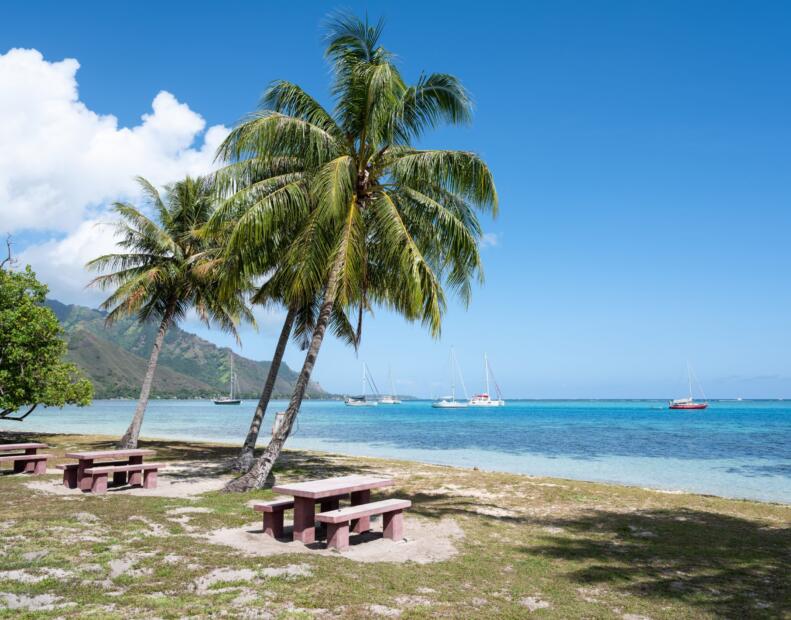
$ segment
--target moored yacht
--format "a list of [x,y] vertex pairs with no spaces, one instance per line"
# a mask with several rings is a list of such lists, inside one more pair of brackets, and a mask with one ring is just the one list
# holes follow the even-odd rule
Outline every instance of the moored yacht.
[[451,395],[442,397],[438,400],[432,403],[432,408],[445,409],[467,408],[467,402],[456,400],[456,386],[455,381],[457,374],[460,379],[465,397],[467,400],[467,393],[462,374],[460,368],[456,359],[454,350],[451,347],[450,358],[450,368],[451,390]]
[[496,398],[492,398],[490,392],[490,375],[491,371],[488,361],[488,356],[484,354],[485,375],[486,391],[475,395],[469,401],[469,406],[474,407],[500,407],[505,406],[505,402],[502,397],[499,387],[494,379],[494,384],[496,392]]
[[[685,398],[675,399],[670,401],[668,407],[669,409],[680,410],[701,410],[707,408],[708,404],[705,400],[705,395],[703,395],[704,399],[703,401],[695,401],[692,392],[692,382],[693,372],[691,366],[688,361],[687,365],[688,375],[688,385],[689,395]],[[702,394],[702,389],[698,382],[698,386]]]
[[[365,363],[363,363],[362,388],[362,394],[359,396],[353,396],[345,397],[344,402],[346,406],[361,407],[367,407],[376,406],[380,403],[377,397],[378,393]],[[368,398],[366,394],[369,384],[374,394],[374,398]]]

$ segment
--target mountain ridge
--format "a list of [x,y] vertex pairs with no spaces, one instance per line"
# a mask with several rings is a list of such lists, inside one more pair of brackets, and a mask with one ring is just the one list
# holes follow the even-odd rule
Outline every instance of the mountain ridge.
[[[109,326],[105,325],[106,312],[74,304],[66,304],[54,299],[48,299],[46,303],[55,313],[64,329],[68,346],[67,357],[79,367],[94,384],[96,398],[137,398],[158,326],[154,322],[140,323],[133,319],[122,319]],[[238,385],[238,395],[242,398],[258,398],[270,367],[270,361],[256,361],[234,353],[228,347],[220,347],[175,325],[167,332],[160,355],[152,390],[152,398],[208,398],[227,393],[230,380],[230,357],[232,354]],[[279,398],[290,396],[298,374],[283,363],[278,373],[273,396]],[[311,398],[330,397],[318,383],[311,382],[306,397]]]

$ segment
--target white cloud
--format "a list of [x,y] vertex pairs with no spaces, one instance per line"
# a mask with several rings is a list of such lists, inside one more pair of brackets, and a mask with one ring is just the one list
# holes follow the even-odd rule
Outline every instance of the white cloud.
[[103,298],[100,291],[84,289],[92,275],[83,268],[88,260],[115,250],[111,228],[100,225],[113,219],[107,209],[112,200],[135,200],[139,193],[135,178],[140,174],[159,186],[187,175],[200,175],[212,170],[215,151],[229,130],[219,124],[206,129],[205,119],[164,90],[155,96],[151,110],[142,114],[140,123],[132,127],[120,127],[116,116],[96,114],[79,100],[76,75],[80,65],[74,58],[50,63],[37,50],[13,49],[0,57],[0,232],[35,233],[46,240],[24,248],[19,256],[20,264],[31,264],[41,280],[49,284],[51,296],[65,302],[95,305]]
[[84,219],[94,216],[107,202],[136,195],[135,176],[142,175],[156,184],[164,184],[188,174],[202,174],[211,169],[216,148],[227,133],[224,126],[213,126],[206,131],[199,146],[194,145],[206,126],[204,118],[164,90],[154,97],[151,111],[142,115],[140,124],[130,127],[119,127],[116,116],[96,114],[79,100],[76,76],[79,64],[74,58],[50,63],[37,50],[13,49],[0,56],[0,165],[0,229],[10,232],[32,230],[70,233],[79,228]]
[[115,245],[115,239],[112,228],[109,224],[110,216],[84,221],[70,234],[59,240],[52,240],[36,245],[30,246],[20,253],[18,262],[20,266],[28,264],[32,265],[39,280],[44,282],[50,287],[49,296],[65,303],[74,303],[95,307],[107,296],[100,289],[85,289],[86,285],[95,274],[87,271],[84,267],[87,262],[101,255],[118,251]]
[[499,245],[500,239],[500,235],[497,233],[493,233],[489,232],[487,233],[483,233],[481,237],[480,244],[480,248],[496,247]]

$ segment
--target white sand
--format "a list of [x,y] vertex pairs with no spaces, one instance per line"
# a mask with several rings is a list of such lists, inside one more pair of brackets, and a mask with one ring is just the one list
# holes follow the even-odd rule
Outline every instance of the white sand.
[[[394,541],[383,538],[380,531],[374,531],[361,535],[350,535],[350,548],[343,552],[328,549],[322,541],[306,547],[302,542],[277,540],[263,534],[260,522],[241,528],[225,528],[216,530],[206,535],[195,535],[214,544],[230,546],[248,555],[265,556],[284,554],[339,555],[350,560],[367,563],[378,562],[390,562],[401,563],[409,561],[424,564],[446,560],[458,554],[454,542],[464,536],[463,530],[452,519],[429,520],[407,515],[405,519],[405,540]],[[286,528],[286,534],[290,534],[290,528]]]

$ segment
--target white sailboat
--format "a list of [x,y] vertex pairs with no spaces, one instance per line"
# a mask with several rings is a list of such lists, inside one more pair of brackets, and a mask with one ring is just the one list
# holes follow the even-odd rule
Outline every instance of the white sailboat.
[[[688,389],[688,396],[689,397],[671,400],[668,405],[669,409],[680,410],[700,410],[705,409],[709,406],[705,399],[705,394],[703,395],[704,401],[695,401],[693,397],[692,381],[694,373],[692,369],[691,364],[687,361]],[[698,385],[702,394],[702,388],[698,382]]]
[[370,399],[366,397],[367,388],[370,384],[373,394],[377,396],[378,392],[373,381],[370,377],[370,373],[367,368],[367,364],[363,363],[362,386],[362,394],[359,396],[349,396],[344,399],[346,406],[365,407],[375,406],[379,404],[377,399]]
[[[451,395],[442,397],[439,400],[432,403],[432,408],[445,409],[467,408],[467,393],[462,374],[460,368],[456,359],[454,350],[451,346],[450,359],[450,367]],[[455,381],[457,373],[460,379],[465,399],[465,401],[460,401],[456,400],[456,386]]]
[[219,405],[238,405],[241,403],[241,399],[235,397],[234,389],[236,388],[238,392],[237,377],[234,368],[234,360],[233,353],[230,353],[230,380],[229,395],[227,396],[217,398],[213,400],[214,404]]
[[398,399],[393,380],[392,369],[389,369],[389,379],[391,390],[390,394],[382,396],[380,400],[380,404],[392,405],[401,403],[401,399]]
[[494,384],[496,392],[496,398],[492,398],[490,394],[490,377],[491,371],[488,360],[488,356],[484,354],[485,377],[486,391],[482,393],[474,395],[469,401],[469,406],[474,407],[500,407],[505,406],[505,402],[502,398],[502,395],[495,379]]

